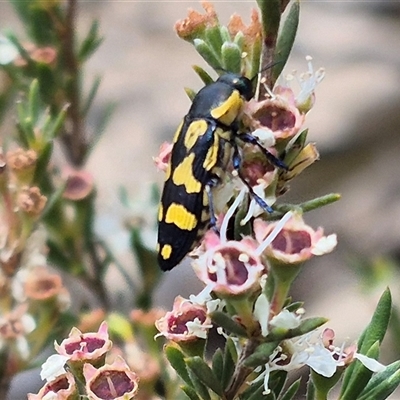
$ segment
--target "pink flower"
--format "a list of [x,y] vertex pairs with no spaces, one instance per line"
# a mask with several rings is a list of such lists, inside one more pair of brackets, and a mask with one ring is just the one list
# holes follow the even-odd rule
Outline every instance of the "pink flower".
[[68,372],[59,376],[58,376],[53,380],[47,383],[39,390],[38,394],[28,394],[28,400],[45,400],[49,399],[66,400],[79,400],[79,392],[78,392],[74,377],[71,372]]
[[170,159],[173,146],[173,144],[172,143],[164,142],[160,147],[159,154],[157,157],[153,157],[153,160],[156,166],[159,170],[164,172],[167,171]]
[[214,231],[210,230],[206,234],[202,245],[197,251],[198,258],[193,262],[193,266],[196,273],[199,278],[216,293],[227,296],[233,296],[245,294],[259,288],[259,279],[265,272],[265,268],[261,261],[260,257],[256,252],[257,244],[252,238],[248,237],[244,238],[240,241],[223,241]]
[[102,400],[106,399],[121,400],[128,400],[134,398],[137,393],[139,380],[136,374],[130,370],[128,366],[122,358],[118,357],[113,363],[109,365],[107,364],[97,369],[91,364],[85,364],[83,368],[83,373],[86,383],[86,389],[87,395],[90,400]]
[[294,97],[288,88],[282,90],[279,86],[274,90],[273,97],[261,101],[251,100],[247,103],[244,110],[246,123],[254,130],[261,129],[272,132],[276,140],[283,139],[290,139],[298,133],[304,121],[305,117],[297,108],[294,101]]
[[205,306],[193,303],[189,300],[185,299],[181,296],[177,296],[174,302],[172,311],[166,313],[165,316],[157,320],[155,324],[160,333],[158,336],[162,335],[168,339],[177,342],[184,342],[196,340],[199,338],[206,339],[208,330],[212,327],[210,319],[207,314],[207,310]]
[[[316,255],[322,255],[330,252],[336,247],[337,241],[336,235],[332,234],[328,236],[324,236],[322,227],[316,230],[305,224],[300,214],[294,214],[285,224],[264,252],[269,258],[277,260],[285,264],[298,264]],[[268,238],[268,236],[279,222],[269,223],[257,218],[254,222],[254,230],[257,241],[261,243]]]
[[63,193],[63,197],[68,200],[77,201],[82,200],[89,196],[92,192],[94,187],[94,183],[93,176],[89,172],[80,170],[69,169],[65,172],[66,178],[66,185]]
[[353,344],[347,347],[341,346],[339,347],[334,345],[335,333],[332,329],[328,328],[323,331],[321,339],[324,346],[331,354],[332,358],[335,360],[337,367],[342,367],[347,366],[357,359],[367,368],[371,371],[376,372],[382,371],[386,367],[374,359],[366,356],[357,352],[357,345]]
[[72,328],[68,338],[63,340],[59,346],[56,342],[55,345],[55,350],[61,355],[67,356],[69,359],[68,364],[81,364],[84,362],[88,362],[97,365],[104,363],[105,356],[112,346],[112,342],[109,339],[107,323],[103,322],[99,327],[98,332],[88,333],[82,333],[78,328]]

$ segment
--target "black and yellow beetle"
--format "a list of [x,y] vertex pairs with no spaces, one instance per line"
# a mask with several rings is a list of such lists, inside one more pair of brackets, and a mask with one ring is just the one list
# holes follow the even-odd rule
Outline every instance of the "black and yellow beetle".
[[239,74],[226,73],[210,84],[201,89],[194,98],[190,109],[178,128],[174,138],[170,162],[167,171],[158,214],[158,261],[162,270],[167,271],[175,267],[198,243],[207,228],[215,225],[211,189],[221,181],[228,163],[232,159],[233,165],[239,176],[248,187],[250,193],[262,208],[269,212],[273,211],[252,189],[240,173],[240,156],[237,140],[254,144],[260,148],[271,163],[285,169],[284,164],[265,149],[253,135],[246,133],[238,133],[239,120],[244,103],[253,97],[253,81]]

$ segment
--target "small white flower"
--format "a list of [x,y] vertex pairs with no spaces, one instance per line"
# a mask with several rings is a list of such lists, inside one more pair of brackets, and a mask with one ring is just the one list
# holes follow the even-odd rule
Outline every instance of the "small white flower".
[[16,58],[19,54],[17,47],[9,40],[5,37],[4,36],[0,36],[0,65],[5,65],[10,63],[16,59]]
[[275,316],[271,319],[270,324],[276,327],[278,327],[286,329],[292,329],[297,328],[300,324],[301,315],[297,315],[285,309]]
[[213,327],[212,324],[208,324],[208,325],[201,322],[199,318],[196,318],[192,321],[185,322],[188,329],[188,334],[192,334],[200,338],[205,339],[207,338],[208,329],[210,329]]
[[314,72],[312,61],[312,57],[307,55],[306,59],[308,66],[308,71],[304,73],[300,76],[299,82],[301,89],[299,93],[296,97],[296,103],[301,104],[306,103],[310,97],[314,92],[316,87],[323,79],[325,75],[325,69],[321,68]]
[[58,354],[53,354],[43,363],[40,375],[42,380],[47,380],[48,383],[53,380],[63,374],[67,372],[64,367],[69,357]]
[[269,331],[268,328],[268,324],[270,309],[270,304],[267,298],[264,293],[261,293],[257,299],[254,306],[254,310],[253,314],[255,319],[259,322],[262,336],[267,336]]
[[332,252],[335,248],[337,244],[337,238],[336,234],[332,234],[325,237],[321,237],[311,250],[312,254],[318,256],[326,254]]

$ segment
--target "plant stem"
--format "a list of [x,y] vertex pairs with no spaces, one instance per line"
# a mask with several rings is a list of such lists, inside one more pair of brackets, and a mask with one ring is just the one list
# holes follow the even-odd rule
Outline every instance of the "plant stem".
[[80,100],[79,63],[76,57],[74,46],[75,44],[75,23],[77,8],[77,0],[69,0],[66,15],[66,21],[62,39],[66,74],[67,75],[65,93],[69,103],[68,114],[71,126],[70,130],[63,133],[62,138],[65,151],[71,163],[75,166],[80,167],[84,162],[88,147],[85,137],[84,126],[80,110]]
[[226,391],[225,396],[225,400],[234,400],[238,392],[241,387],[245,382],[248,376],[253,372],[253,368],[244,365],[244,361],[252,354],[253,354],[256,348],[259,344],[259,340],[255,338],[250,338],[247,342],[241,353],[240,357],[236,365],[235,371],[233,375],[232,381]]

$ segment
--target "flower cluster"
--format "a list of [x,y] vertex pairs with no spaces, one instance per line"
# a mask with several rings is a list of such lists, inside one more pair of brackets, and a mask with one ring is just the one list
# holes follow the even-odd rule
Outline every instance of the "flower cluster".
[[[42,194],[41,189],[35,184],[35,174],[37,169],[39,153],[32,149],[24,149],[19,147],[8,150],[0,155],[1,164],[0,171],[0,264],[1,297],[0,310],[0,349],[9,348],[8,358],[4,361],[11,373],[19,370],[29,363],[30,359],[35,356],[45,342],[47,333],[55,322],[55,317],[68,308],[70,301],[69,294],[63,285],[59,274],[52,270],[47,261],[46,234],[42,227],[37,226],[47,202],[47,197]],[[41,320],[41,327],[37,326],[37,320]]]
[[[372,372],[379,373],[385,368],[373,358],[356,352],[356,345],[338,348],[333,345],[333,331],[328,329],[317,336],[317,329],[328,320],[324,318],[304,318],[305,311],[301,304],[290,301],[289,290],[304,263],[313,257],[329,253],[337,246],[336,234],[325,235],[322,228],[314,229],[305,223],[303,212],[325,205],[316,198],[305,205],[283,205],[277,200],[288,191],[288,183],[320,157],[314,143],[307,143],[307,130],[303,128],[307,114],[315,103],[315,88],[324,76],[324,70],[314,71],[310,57],[306,57],[309,70],[298,78],[298,91],[293,86],[297,74],[289,74],[274,81],[270,73],[268,83],[274,83],[270,89],[262,78],[252,99],[245,102],[242,111],[237,117],[238,131],[233,131],[231,140],[237,143],[240,163],[234,158],[217,185],[211,189],[216,226],[205,233],[199,243],[189,255],[196,275],[205,287],[201,293],[188,299],[177,296],[172,309],[156,322],[159,335],[174,343],[166,346],[166,354],[171,364],[189,387],[197,388],[197,381],[192,379],[188,371],[196,375],[197,379],[222,398],[234,399],[240,393],[245,398],[260,398],[284,383],[271,382],[274,371],[291,371],[307,365],[318,376],[331,382],[357,359]],[[211,4],[203,2],[205,14],[190,10],[187,18],[174,26],[179,36],[192,43],[205,60],[217,71],[223,69],[251,77],[255,76],[252,65],[260,66],[261,54],[259,47],[262,35],[271,27],[261,25],[257,11],[253,11],[250,25],[246,26],[238,15],[233,16],[227,28],[221,25]],[[224,357],[220,349],[215,353],[210,364],[204,361],[204,344],[212,327],[227,340]],[[154,159],[158,168],[170,175],[173,144],[165,143],[161,146],[159,156]],[[206,84],[210,83],[204,70],[196,66],[196,71]],[[221,375],[221,368],[233,371],[228,379]],[[268,50],[264,49],[262,61],[268,56]],[[322,390],[319,384],[315,377],[316,390]],[[280,392],[274,392],[273,398],[281,397]]]
[[54,398],[66,399],[70,400],[79,398],[80,394],[78,381],[84,382],[85,394],[90,400],[101,400],[105,399],[126,400],[134,398],[138,391],[139,376],[130,369],[128,365],[121,356],[116,355],[111,363],[105,363],[106,357],[113,345],[109,338],[107,324],[103,322],[96,333],[83,333],[76,328],[72,329],[69,337],[59,344],[55,343],[56,354],[49,357],[42,367],[41,378],[47,382],[37,394],[28,394],[28,400],[38,400]]

